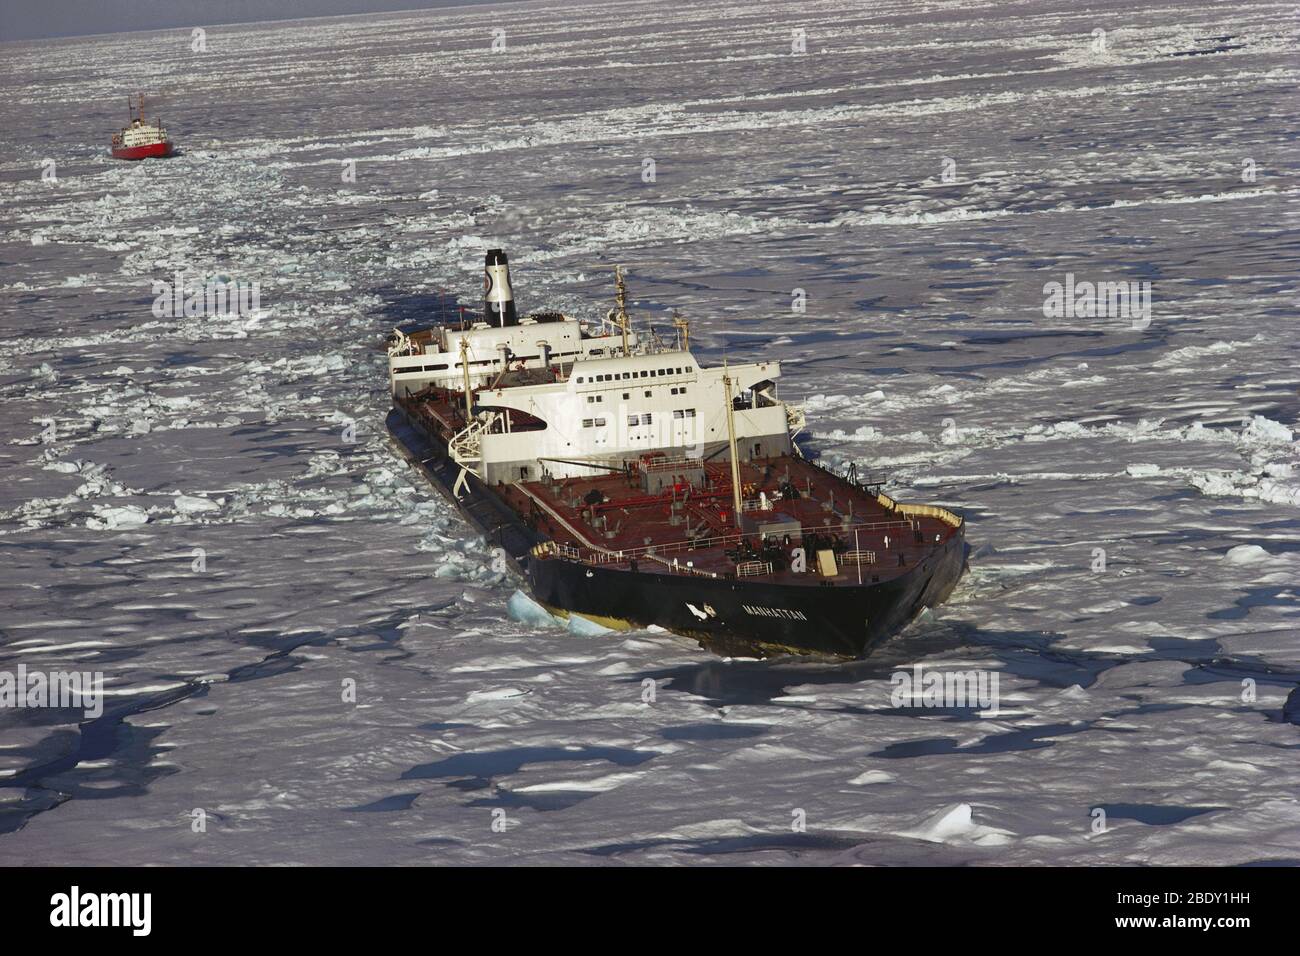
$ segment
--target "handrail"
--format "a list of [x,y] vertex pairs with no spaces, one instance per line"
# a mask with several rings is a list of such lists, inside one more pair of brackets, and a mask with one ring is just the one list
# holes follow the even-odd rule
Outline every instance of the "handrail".
[[699,456],[683,456],[663,458],[653,458],[645,461],[638,459],[631,460],[643,471],[652,471],[669,470],[680,467],[691,468],[703,467],[704,463]]
[[[654,558],[660,555],[688,550],[703,549],[739,542],[753,534],[737,530],[729,533],[702,538],[686,539],[629,549],[609,549],[593,543],[544,502],[517,482],[518,487],[558,521],[570,534],[585,545],[594,555],[603,556],[604,561],[624,562],[633,558],[646,557]],[[915,529],[915,522],[902,519],[888,521],[827,526],[800,526],[799,533],[824,534],[830,532],[845,534],[851,531],[882,531],[900,528]],[[601,562],[602,558],[594,556],[593,561]]]
[[964,522],[964,518],[938,506],[922,504],[906,504],[898,502],[882,492],[877,495],[878,502],[891,511],[896,511],[906,516],[931,517],[939,520],[955,528],[961,527]]
[[877,556],[875,551],[860,550],[851,550],[842,553],[838,559],[845,563],[862,564],[875,564],[877,561]]

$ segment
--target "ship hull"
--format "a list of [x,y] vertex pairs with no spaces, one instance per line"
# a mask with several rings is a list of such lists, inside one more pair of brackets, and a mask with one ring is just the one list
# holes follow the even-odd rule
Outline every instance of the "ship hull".
[[402,453],[484,534],[490,545],[500,547],[537,601],[558,615],[576,614],[612,628],[658,626],[695,639],[713,651],[726,654],[812,653],[854,658],[862,656],[906,625],[917,613],[948,598],[966,566],[964,528],[906,574],[880,582],[833,586],[797,585],[600,567],[562,559],[533,557],[532,547],[549,539],[531,529],[488,487],[470,475],[459,500],[451,493],[460,470],[440,445],[411,423],[400,409],[389,413],[388,426]]
[[712,577],[613,570],[562,560],[531,561],[526,572],[533,596],[547,608],[575,613],[607,625],[658,626],[696,639],[714,651],[731,654],[813,653],[859,658],[907,624],[922,609],[942,602],[951,592],[964,568],[965,543],[958,533],[925,562],[903,576],[878,583],[827,587],[746,582]]
[[149,158],[166,158],[173,155],[173,145],[169,142],[163,142],[133,147],[112,147],[111,152],[113,158],[125,160],[141,160]]

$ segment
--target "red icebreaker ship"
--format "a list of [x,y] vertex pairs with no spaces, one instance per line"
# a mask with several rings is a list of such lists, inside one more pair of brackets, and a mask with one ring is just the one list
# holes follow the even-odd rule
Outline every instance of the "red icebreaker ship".
[[144,98],[140,95],[138,113],[128,97],[128,106],[131,122],[119,132],[113,136],[111,152],[114,158],[128,160],[170,157],[173,153],[173,146],[160,120],[156,118],[153,125],[147,124],[144,118]]

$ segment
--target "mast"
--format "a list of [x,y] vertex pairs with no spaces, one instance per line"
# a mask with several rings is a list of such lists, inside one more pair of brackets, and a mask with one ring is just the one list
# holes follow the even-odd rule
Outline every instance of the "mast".
[[726,418],[730,456],[733,498],[733,505],[735,513],[734,522],[739,529],[742,506],[742,500],[738,456],[731,391],[731,379],[724,364],[724,374],[722,380],[724,388],[726,405]]
[[616,285],[616,300],[617,308],[616,312],[617,320],[622,332],[622,351],[625,358],[629,353],[629,344],[628,340],[629,330],[629,321],[626,309],[626,289],[621,265],[615,265]]
[[468,358],[468,340],[462,336],[459,343],[460,349],[460,356],[463,374],[463,384],[466,421],[468,425],[472,420],[472,402],[470,386],[470,378]]
[[682,319],[678,311],[674,308],[672,324],[677,330],[679,337],[679,347],[680,351],[689,352],[689,329],[690,323],[688,319]]

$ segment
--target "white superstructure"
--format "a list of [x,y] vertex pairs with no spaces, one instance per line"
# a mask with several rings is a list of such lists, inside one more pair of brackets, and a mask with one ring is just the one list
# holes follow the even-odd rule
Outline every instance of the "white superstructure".
[[[616,354],[621,350],[621,335],[606,329],[586,330],[576,318],[552,313],[541,318],[525,318],[513,326],[493,326],[476,321],[464,329],[442,327],[408,335],[396,330],[389,348],[390,381],[394,397],[414,394],[430,385],[461,389],[467,364],[472,388],[484,387],[508,369],[551,369],[560,375],[568,374],[576,362]],[[634,333],[629,333],[632,346],[638,342]]]
[[167,132],[161,124],[151,125],[137,118],[132,125],[123,129],[119,135],[120,145],[130,148],[141,146],[153,145],[167,141]]
[[495,323],[476,322],[463,329],[441,328],[411,335],[396,332],[390,348],[390,373],[394,397],[404,398],[432,385],[440,389],[441,407],[462,410],[466,382],[474,397],[471,416],[461,414],[448,451],[464,469],[491,483],[598,473],[628,460],[655,453],[674,459],[726,459],[733,440],[739,460],[775,456],[792,451],[792,436],[803,424],[802,414],[777,399],[778,362],[762,362],[705,369],[688,349],[689,338],[673,349],[648,348],[629,330],[620,275],[618,306],[594,333],[571,317],[554,314],[520,320],[515,317],[504,255],[495,249],[488,254],[485,315]]
[[[553,370],[560,377],[570,372],[576,362],[618,354],[624,350],[623,331],[609,318],[592,330],[573,317],[557,313],[543,313],[517,318],[506,257],[499,249],[487,253],[484,282],[484,310],[482,319],[465,324],[465,328],[439,327],[410,334],[395,330],[389,346],[390,381],[394,398],[413,394],[431,385],[447,388],[464,388],[466,367],[470,389],[490,384],[505,371],[527,369]],[[628,331],[627,350],[639,347],[636,334]]]
[[168,133],[158,118],[151,124],[146,121],[144,113],[144,98],[142,93],[139,98],[138,113],[128,97],[129,124],[118,133],[113,135],[112,144],[114,148],[135,148],[155,145],[168,142]]
[[[583,361],[565,381],[484,389],[477,394],[479,435],[477,475],[490,482],[538,478],[544,471],[557,476],[588,474],[610,461],[621,461],[652,452],[693,459],[725,455],[728,439],[726,416],[727,391],[731,392],[736,442],[741,459],[772,456],[791,451],[790,423],[786,406],[776,399],[775,381],[781,373],[776,361],[704,369],[687,350]],[[724,389],[724,373],[730,376],[730,389]]]

